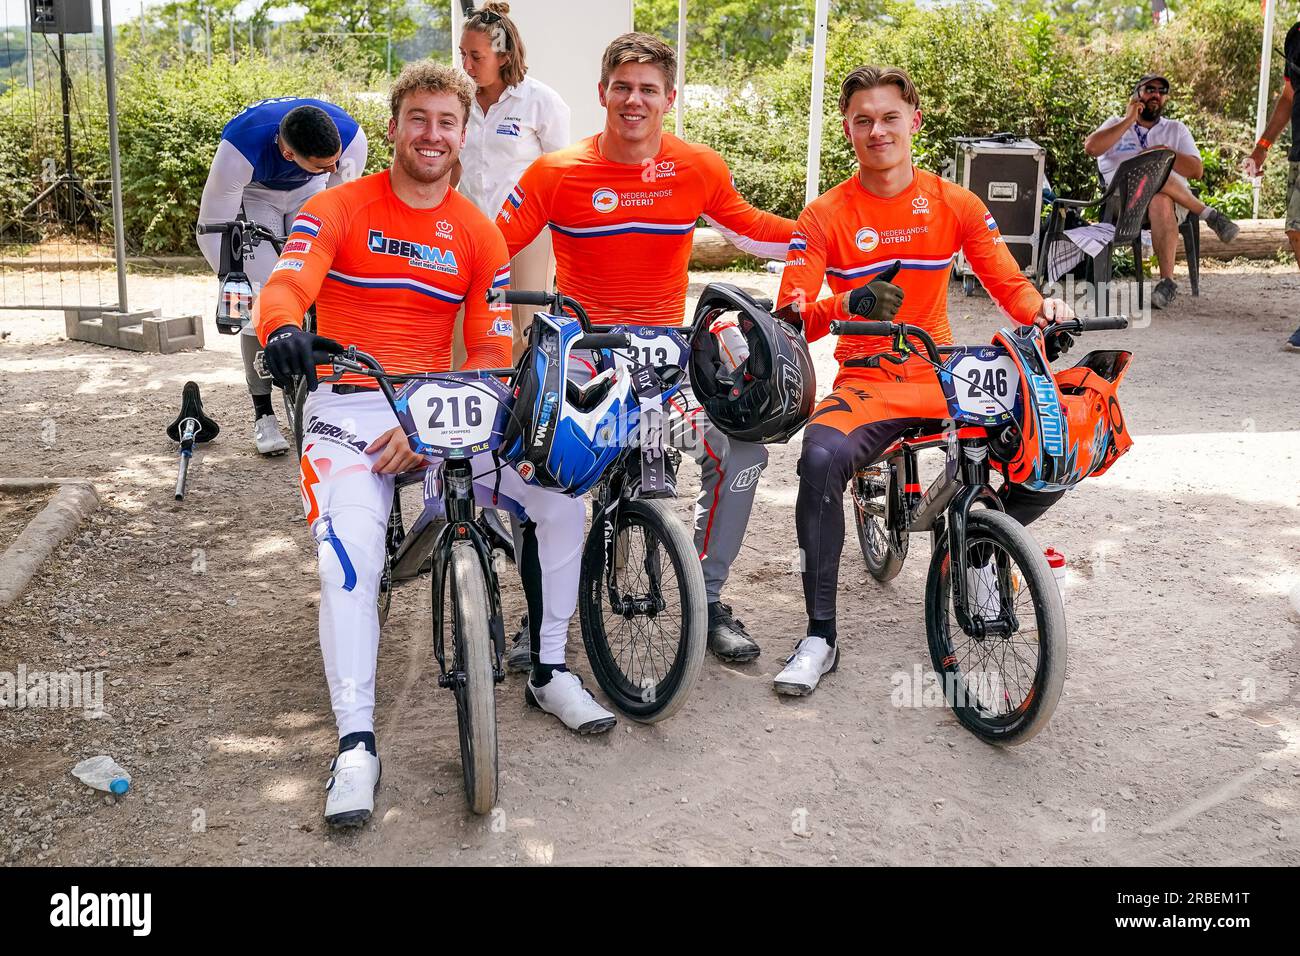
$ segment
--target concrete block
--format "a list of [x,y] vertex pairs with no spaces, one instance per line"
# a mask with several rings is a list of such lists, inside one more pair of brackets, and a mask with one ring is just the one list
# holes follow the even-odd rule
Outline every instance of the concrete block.
[[112,311],[77,309],[65,310],[65,323],[69,339],[137,351],[168,354],[187,349],[202,348],[204,342],[201,316],[189,316],[162,318],[159,309],[133,310],[125,313]]

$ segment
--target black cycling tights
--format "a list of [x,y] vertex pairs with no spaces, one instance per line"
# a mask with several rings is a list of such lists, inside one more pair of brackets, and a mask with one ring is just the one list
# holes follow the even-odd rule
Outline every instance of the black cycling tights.
[[[886,448],[908,429],[924,423],[924,419],[907,418],[872,422],[856,427],[847,435],[835,428],[814,423],[806,427],[798,470],[800,481],[795,513],[797,533],[801,556],[806,607],[810,621],[833,621],[835,615],[839,567],[845,536],[844,497],[849,481],[858,470],[877,460]],[[1007,514],[1026,526],[1043,514],[1064,492],[1032,492],[1020,486],[1005,485],[1000,492]],[[825,636],[834,638],[833,625]]]

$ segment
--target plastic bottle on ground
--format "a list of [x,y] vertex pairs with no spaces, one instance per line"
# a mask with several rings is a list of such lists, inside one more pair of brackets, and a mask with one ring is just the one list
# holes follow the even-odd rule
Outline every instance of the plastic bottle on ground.
[[130,774],[116,763],[112,758],[105,754],[81,760],[72,770],[73,775],[92,788],[120,796],[126,793],[130,785]]
[[1063,601],[1065,592],[1066,570],[1066,559],[1064,555],[1049,547],[1044,553],[1052,572]]

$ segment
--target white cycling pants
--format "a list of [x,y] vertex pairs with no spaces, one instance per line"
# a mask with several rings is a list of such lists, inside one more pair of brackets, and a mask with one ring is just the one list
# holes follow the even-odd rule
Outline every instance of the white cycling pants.
[[[308,397],[304,413],[304,451],[301,463],[301,490],[308,523],[317,544],[321,593],[319,623],[321,649],[340,737],[374,729],[375,678],[380,629],[375,605],[384,562],[386,533],[395,477],[371,472],[376,456],[364,454],[366,446],[398,423],[384,396],[377,391],[339,395],[324,384]],[[530,605],[540,595],[540,662],[547,664],[564,664],[568,625],[576,606],[585,517],[583,500],[526,484],[511,467],[501,469],[499,501],[493,502],[496,462],[485,453],[474,460],[476,498],[481,505],[509,510],[525,521],[534,539],[541,571],[540,594],[530,594]]]

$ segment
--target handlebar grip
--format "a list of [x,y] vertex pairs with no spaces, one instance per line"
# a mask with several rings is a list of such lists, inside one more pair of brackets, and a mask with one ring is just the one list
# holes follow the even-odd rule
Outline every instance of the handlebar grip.
[[549,306],[553,304],[553,296],[543,292],[520,290],[507,290],[500,296],[507,304],[518,305]]
[[893,336],[897,328],[894,323],[881,321],[849,321],[835,320],[830,323],[830,330],[832,334],[843,336]]
[[573,343],[573,348],[591,350],[628,348],[630,344],[628,336],[624,333],[593,333],[579,338]]
[[1123,315],[1105,316],[1093,318],[1083,318],[1078,320],[1080,331],[1096,331],[1119,330],[1127,329],[1130,324],[1128,317]]
[[314,349],[311,355],[311,360],[314,365],[332,365],[334,358],[341,354],[340,352],[334,352],[326,350]]
[[233,223],[197,223],[196,230],[197,234],[222,233],[227,232]]

